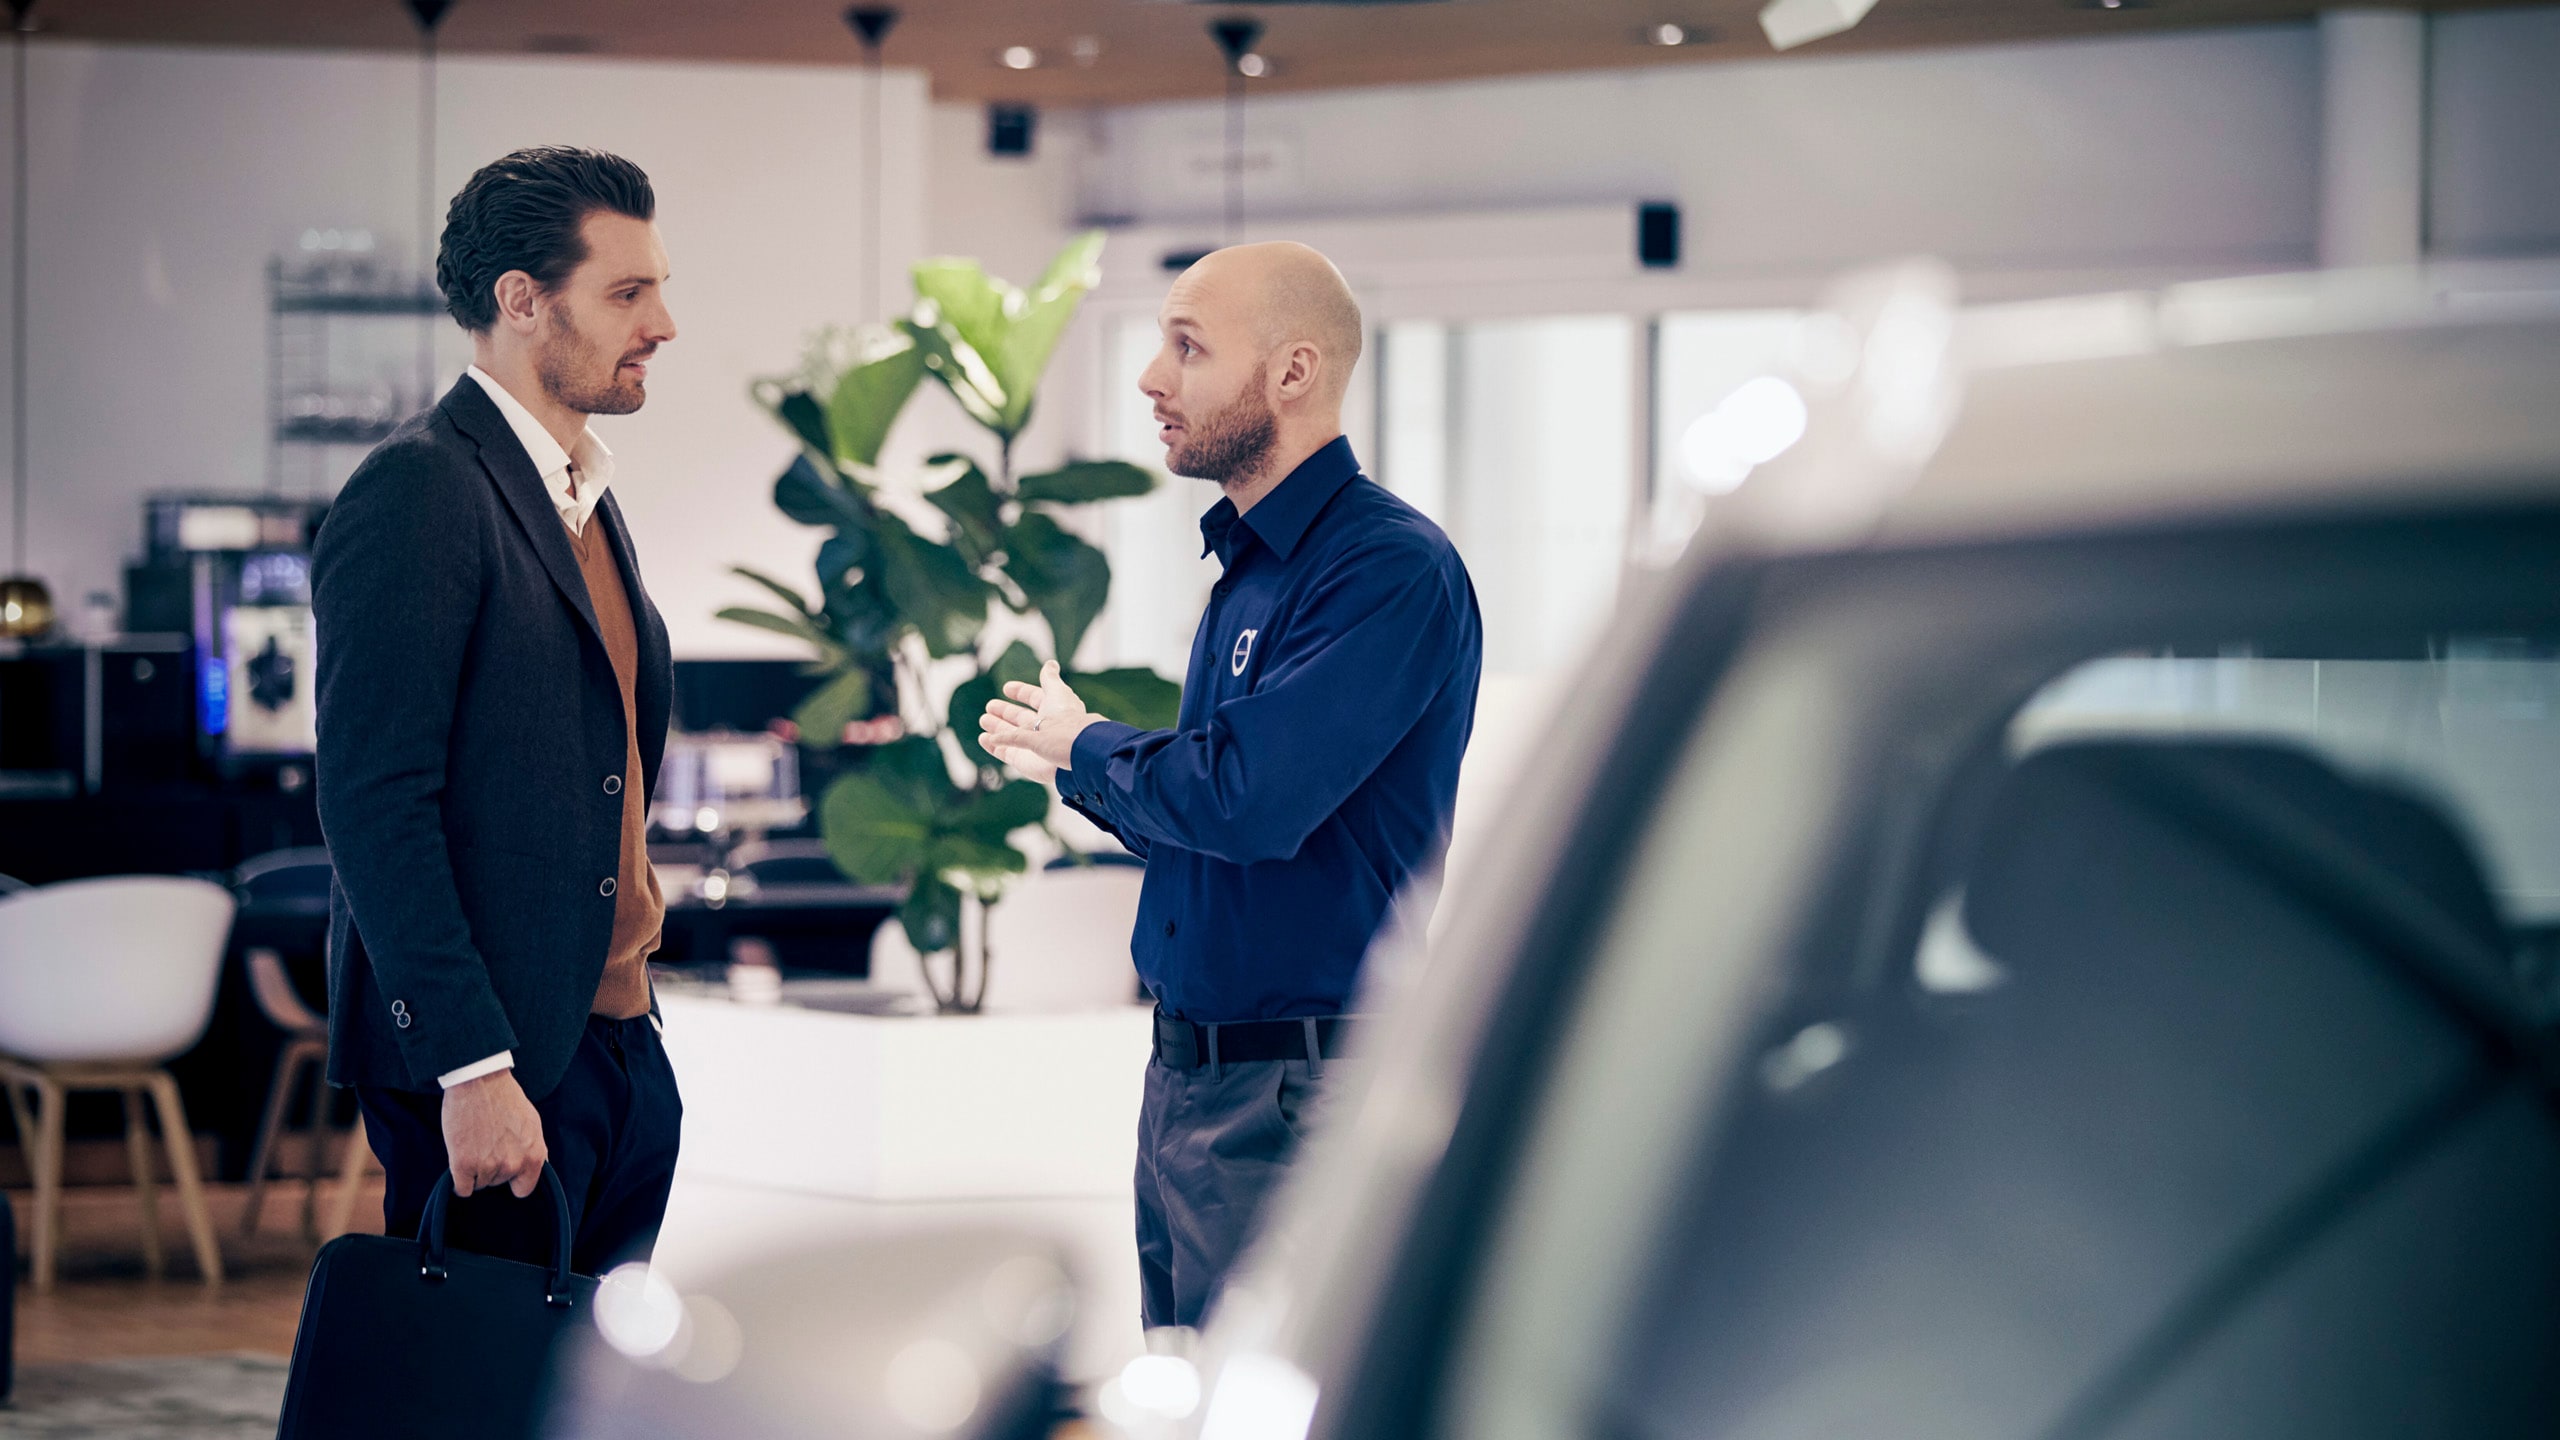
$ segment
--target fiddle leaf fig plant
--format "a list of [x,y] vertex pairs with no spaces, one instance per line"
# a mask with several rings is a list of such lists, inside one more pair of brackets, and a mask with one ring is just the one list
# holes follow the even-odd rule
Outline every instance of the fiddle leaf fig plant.
[[[978,741],[976,717],[1007,681],[1036,682],[1045,658],[1056,658],[1093,711],[1146,728],[1173,724],[1180,687],[1144,667],[1078,672],[1072,661],[1110,594],[1108,559],[1066,523],[1077,507],[1149,493],[1154,474],[1124,461],[1078,460],[1035,474],[1015,475],[1012,451],[1033,415],[1039,381],[1083,297],[1096,282],[1103,235],[1093,231],[1070,243],[1029,290],[1017,289],[967,259],[928,259],[914,267],[915,310],[895,323],[821,333],[794,373],[755,382],[753,396],[799,441],[800,453],[774,483],[773,502],[792,521],[828,531],[818,550],[814,593],[743,566],[735,572],[772,595],[778,608],[730,607],[718,617],[806,642],[813,687],[792,716],[803,743],[824,748],[858,740],[816,806],[820,830],[839,869],[861,883],[904,887],[898,918],[944,1011],[982,1007],[989,963],[983,922],[972,935],[961,920],[967,902],[992,908],[1029,861],[1012,836],[1049,820],[1047,787],[1007,775]],[[930,457],[920,493],[882,475],[882,456],[895,421],[929,378],[994,439],[993,468],[959,452]]]

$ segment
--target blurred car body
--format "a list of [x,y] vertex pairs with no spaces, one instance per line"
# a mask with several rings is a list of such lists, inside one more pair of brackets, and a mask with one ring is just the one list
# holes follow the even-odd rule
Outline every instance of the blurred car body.
[[[2560,889],[2560,287],[2496,270],[2269,280],[1981,312],[1941,326],[1945,355],[1913,372],[1947,409],[1923,456],[1860,440],[1860,379],[1842,379],[1802,445],[1740,486],[1581,678],[1480,868],[1454,882],[1434,959],[1388,947],[1374,958],[1366,1088],[1310,1153],[1198,1348],[1199,1386],[1156,1414],[1119,1409],[1129,1432],[1241,1440],[1461,1437],[2547,1436],[2560,1419],[2560,1034],[2551,981]],[[1841,307],[1872,368],[1897,298]]]

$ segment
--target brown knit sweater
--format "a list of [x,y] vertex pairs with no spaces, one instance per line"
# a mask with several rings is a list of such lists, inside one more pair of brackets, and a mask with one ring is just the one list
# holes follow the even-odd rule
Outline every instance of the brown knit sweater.
[[646,848],[646,808],[642,767],[637,744],[636,682],[638,667],[638,641],[629,595],[603,526],[591,517],[583,532],[569,532],[619,688],[626,720],[626,755],[621,787],[622,823],[613,927],[606,964],[591,1008],[594,1013],[622,1020],[649,1013],[651,994],[646,960],[659,947],[665,906]]

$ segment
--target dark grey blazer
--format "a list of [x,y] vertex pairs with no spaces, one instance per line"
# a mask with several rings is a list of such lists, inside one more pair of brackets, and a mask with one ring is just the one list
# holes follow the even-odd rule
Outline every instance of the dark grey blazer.
[[[582,1033],[607,954],[613,917],[627,739],[620,693],[569,537],[524,447],[480,384],[466,375],[435,407],[410,420],[366,458],[335,500],[316,538],[313,566],[317,642],[317,805],[336,874],[329,937],[329,1076],[335,1083],[434,1091],[438,1075],[510,1049],[523,1090],[538,1099],[558,1082]],[[654,791],[671,706],[672,668],[665,626],[644,591],[626,526],[610,493],[594,511],[630,589],[639,641],[638,742],[646,785]]]

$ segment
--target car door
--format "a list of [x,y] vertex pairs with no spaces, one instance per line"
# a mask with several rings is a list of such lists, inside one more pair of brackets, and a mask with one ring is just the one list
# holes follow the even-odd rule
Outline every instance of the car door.
[[2550,1434],[2560,1416],[2560,1153],[2543,970],[2559,909],[2560,513],[2521,506],[2184,527],[1804,558],[1756,569],[1730,607],[1744,628],[1661,725],[1655,776],[1589,823],[1579,922],[1542,939],[1509,986],[1541,1023],[1489,1041],[1471,1077],[1517,1090],[1508,1116],[1453,1120],[1442,1170],[1421,1194],[1362,1353],[1342,1359],[1318,1434],[1647,1437]]

